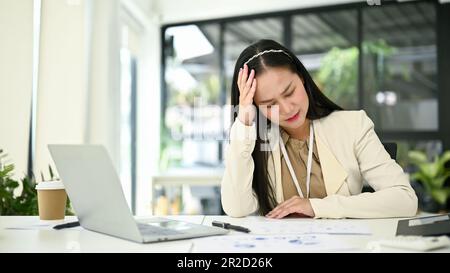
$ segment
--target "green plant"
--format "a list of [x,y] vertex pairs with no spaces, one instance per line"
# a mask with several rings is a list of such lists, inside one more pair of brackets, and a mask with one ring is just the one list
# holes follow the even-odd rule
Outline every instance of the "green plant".
[[[36,181],[34,175],[30,177],[26,176],[20,180],[20,183],[12,178],[12,176],[14,169],[14,164],[5,164],[3,167],[0,161],[0,163],[0,215],[38,215],[38,207],[36,185]],[[70,202],[68,199],[66,206],[66,215],[74,215],[70,207]],[[16,196],[15,191],[19,186],[22,183],[22,190],[20,194]],[[0,149],[0,160],[4,159],[7,155]],[[52,178],[53,180],[54,176],[53,172],[49,166],[51,179]],[[41,175],[43,177],[42,172]]]
[[[15,196],[14,190],[19,187],[20,183],[12,178],[12,174],[14,170],[14,164],[8,164],[4,166],[0,166],[0,215],[38,215],[37,198],[35,187],[36,183],[34,177],[24,177],[21,181],[23,188],[21,194],[17,196]],[[5,158],[6,156],[0,149],[0,158]]]
[[160,154],[159,169],[162,171],[167,171],[171,167],[175,167],[179,166],[182,159],[181,153],[182,145],[182,141],[178,140],[174,140],[169,133],[169,129],[165,128],[162,128]]
[[322,60],[321,68],[317,71],[315,79],[322,90],[330,99],[336,102],[346,109],[353,109],[357,104],[357,98],[356,93],[357,85],[358,67],[357,65],[359,53],[357,47],[353,47],[345,49],[334,47],[326,53]]
[[450,161],[450,151],[447,151],[440,156],[435,157],[434,161],[429,161],[425,153],[418,151],[410,151],[408,154],[411,163],[415,165],[418,169],[418,171],[412,174],[411,178],[421,182],[425,189],[427,193],[431,195],[434,200],[441,205],[445,205],[446,202],[450,195],[450,186],[445,184],[446,180],[450,177],[450,169],[445,166],[448,161]]
[[[385,40],[380,39],[372,41],[364,41],[362,44],[362,57],[357,46],[345,48],[334,47],[327,52],[322,59],[320,67],[317,71],[313,72],[314,79],[323,92],[332,100],[336,102],[345,109],[353,109],[357,107],[358,103],[357,98],[358,78],[364,75],[358,75],[358,62],[359,58],[372,56],[375,60],[377,65],[377,74],[383,74],[386,80],[392,75],[387,67],[383,67],[381,60],[391,56],[396,53],[396,48],[388,44]],[[375,83],[380,85],[381,83]]]

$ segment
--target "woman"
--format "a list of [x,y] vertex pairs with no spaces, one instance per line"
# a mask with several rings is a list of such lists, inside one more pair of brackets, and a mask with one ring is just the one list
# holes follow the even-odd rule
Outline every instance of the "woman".
[[[226,156],[226,167],[221,190],[223,210],[230,216],[241,217],[256,213],[272,218],[282,218],[289,215],[298,215],[319,218],[360,218],[407,217],[415,215],[417,210],[417,198],[409,183],[408,176],[396,162],[392,160],[374,131],[374,125],[364,111],[345,111],[327,98],[318,88],[305,68],[295,55],[286,48],[272,40],[261,40],[243,50],[236,63],[232,86],[232,103],[238,110],[234,115],[234,122],[230,131],[230,141]],[[376,191],[372,193],[361,193],[364,179]]]

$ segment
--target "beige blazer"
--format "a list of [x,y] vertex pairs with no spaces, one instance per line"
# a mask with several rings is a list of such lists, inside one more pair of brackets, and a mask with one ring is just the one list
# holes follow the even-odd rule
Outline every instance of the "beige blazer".
[[[392,160],[374,131],[374,124],[362,109],[361,111],[336,111],[326,117],[313,121],[315,139],[320,159],[327,196],[323,199],[310,199],[316,218],[367,218],[408,217],[416,215],[418,202],[416,195],[409,182],[409,177],[396,162]],[[254,164],[251,154],[255,146],[256,132],[256,125],[248,126],[236,119],[230,131],[230,143],[226,152],[224,176],[221,183],[221,193],[223,210],[231,217],[243,217],[257,212],[258,202],[252,187]],[[280,149],[278,144],[279,129],[272,129],[268,137],[272,150],[268,162],[268,171],[270,176],[276,178],[272,181],[278,203],[284,202],[281,178],[281,162]],[[375,193],[361,193],[364,179],[374,189]]]

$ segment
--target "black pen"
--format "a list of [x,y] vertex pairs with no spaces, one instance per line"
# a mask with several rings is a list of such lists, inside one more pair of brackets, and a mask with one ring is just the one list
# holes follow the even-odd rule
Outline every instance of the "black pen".
[[80,225],[81,224],[77,221],[78,222],[71,222],[67,223],[54,226],[53,229],[58,229],[56,230],[67,228],[75,227]]
[[233,225],[232,224],[218,221],[213,221],[212,224],[213,226],[220,227],[225,229],[229,229],[238,231],[248,233],[251,231],[249,229],[244,227]]

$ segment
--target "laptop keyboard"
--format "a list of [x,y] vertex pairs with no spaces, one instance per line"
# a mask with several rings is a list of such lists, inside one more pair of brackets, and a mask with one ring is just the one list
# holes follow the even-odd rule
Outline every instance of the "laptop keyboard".
[[140,231],[143,235],[153,236],[154,235],[173,235],[182,234],[182,232],[177,231],[167,228],[163,228],[147,224],[138,223],[138,227]]

